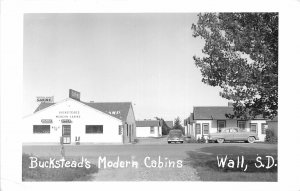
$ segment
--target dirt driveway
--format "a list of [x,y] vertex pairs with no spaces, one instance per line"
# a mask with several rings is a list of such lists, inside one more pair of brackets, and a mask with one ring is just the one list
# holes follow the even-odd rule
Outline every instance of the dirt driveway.
[[[86,158],[99,167],[99,156],[103,160],[106,156],[106,162],[111,161],[112,163],[118,161],[138,161],[138,168],[130,166],[125,168],[117,167],[119,168],[109,167],[108,162],[106,168],[104,168],[104,162],[100,164],[99,172],[93,176],[92,180],[97,181],[141,181],[145,180],[150,181],[196,181],[201,179],[195,168],[192,167],[187,160],[189,157],[188,153],[192,151],[196,151],[201,154],[206,155],[210,153],[200,152],[202,147],[221,146],[225,149],[228,145],[232,146],[236,145],[244,147],[263,148],[267,149],[275,147],[272,145],[255,143],[255,144],[226,143],[221,145],[219,144],[161,144],[153,145],[149,144],[111,145],[70,145],[65,147],[66,152],[66,156],[75,158],[82,157]],[[58,145],[50,146],[27,146],[23,146],[23,153],[32,154],[41,157],[60,157],[60,148]],[[160,160],[163,164],[163,167],[159,169],[158,164]]]

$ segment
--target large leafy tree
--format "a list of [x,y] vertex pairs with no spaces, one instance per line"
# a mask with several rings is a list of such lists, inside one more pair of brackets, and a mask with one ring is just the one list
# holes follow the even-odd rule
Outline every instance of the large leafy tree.
[[193,37],[200,37],[205,40],[205,44],[202,50],[203,56],[200,57],[194,56],[195,64],[199,68],[203,76],[202,81],[211,86],[219,86],[222,90],[219,95],[233,102],[234,114],[227,117],[252,118],[256,116],[261,115],[266,118],[272,118],[277,115],[278,103],[278,13],[204,13],[198,15],[199,18],[197,23],[192,25]]

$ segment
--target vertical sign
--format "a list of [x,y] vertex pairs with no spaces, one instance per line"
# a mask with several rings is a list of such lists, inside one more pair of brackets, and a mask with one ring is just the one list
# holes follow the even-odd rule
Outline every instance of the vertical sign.
[[76,90],[69,89],[69,98],[70,98],[80,101],[80,92],[74,91]]

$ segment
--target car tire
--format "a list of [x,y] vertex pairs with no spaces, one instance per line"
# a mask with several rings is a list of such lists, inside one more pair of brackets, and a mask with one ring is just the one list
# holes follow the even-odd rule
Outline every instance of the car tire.
[[223,140],[225,139],[219,138],[217,140],[218,143],[223,143],[225,141]]
[[255,142],[255,138],[253,137],[248,137],[248,143],[254,143]]
[[168,145],[169,144],[172,142],[168,141]]

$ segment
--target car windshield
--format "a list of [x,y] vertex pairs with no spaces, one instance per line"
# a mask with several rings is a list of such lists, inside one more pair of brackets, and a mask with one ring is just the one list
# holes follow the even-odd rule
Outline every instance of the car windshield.
[[182,131],[180,130],[172,130],[169,132],[169,136],[172,137],[176,137],[174,136],[178,137],[181,137],[182,135]]

